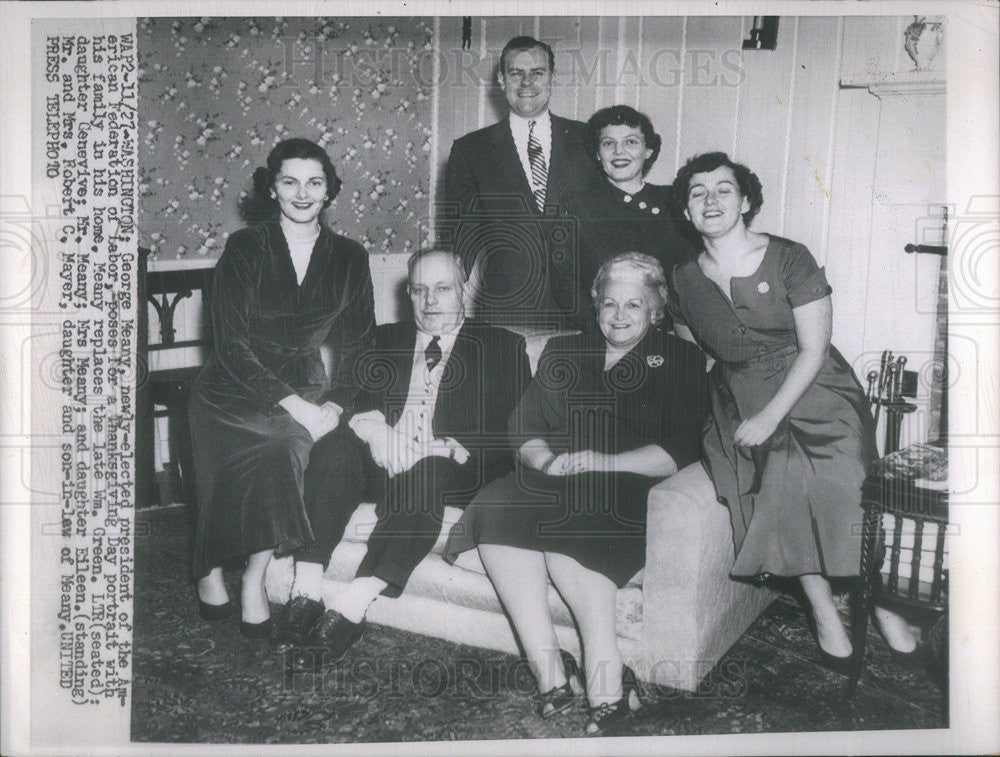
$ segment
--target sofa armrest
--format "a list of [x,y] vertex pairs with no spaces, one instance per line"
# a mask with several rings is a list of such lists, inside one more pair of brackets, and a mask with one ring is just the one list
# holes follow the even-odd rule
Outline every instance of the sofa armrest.
[[[693,691],[725,653],[777,596],[774,591],[751,581],[733,579],[730,574],[735,560],[729,511],[717,501],[712,482],[699,462],[688,466],[652,489],[648,501],[646,564],[643,582],[643,603],[644,679]],[[737,669],[720,670],[723,682],[741,674]]]
[[[734,559],[728,511],[717,501],[713,485],[700,462],[695,462],[651,489],[648,502],[646,560],[643,582],[643,633],[649,666],[665,666],[667,670],[655,671],[651,677],[660,680],[675,678],[685,679],[698,668],[715,663],[712,655],[701,656],[712,634],[710,619],[720,597],[710,595],[718,592],[718,581],[730,581],[728,574]],[[678,659],[679,649],[685,656],[694,659]]]

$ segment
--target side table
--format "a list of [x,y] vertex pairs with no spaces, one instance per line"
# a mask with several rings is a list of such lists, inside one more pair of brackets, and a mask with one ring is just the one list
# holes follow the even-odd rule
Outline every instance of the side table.
[[[933,622],[939,631],[946,631],[948,593],[946,559],[946,533],[948,524],[947,455],[944,449],[924,444],[915,444],[888,455],[874,465],[862,488],[863,517],[861,555],[861,606],[854,616],[852,626],[852,641],[858,651],[856,668],[849,678],[847,693],[852,692],[860,675],[863,661],[868,619],[875,603],[892,610],[914,613]],[[888,575],[883,582],[879,576],[888,556]]]

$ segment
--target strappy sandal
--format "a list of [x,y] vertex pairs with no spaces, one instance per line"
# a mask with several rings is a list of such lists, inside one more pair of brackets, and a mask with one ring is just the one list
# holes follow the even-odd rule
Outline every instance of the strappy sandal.
[[[623,694],[621,698],[611,703],[606,702],[589,709],[589,714],[584,733],[591,736],[606,732],[620,725],[642,706],[638,683],[634,671],[627,666],[623,666],[622,677],[622,688]],[[631,698],[634,693],[637,704],[633,709]]]
[[568,709],[578,695],[578,691],[572,686],[575,678],[579,691],[583,690],[583,676],[574,657],[564,650],[559,650],[562,660],[567,681],[562,685],[535,695],[536,703],[536,713],[543,719],[548,719]]

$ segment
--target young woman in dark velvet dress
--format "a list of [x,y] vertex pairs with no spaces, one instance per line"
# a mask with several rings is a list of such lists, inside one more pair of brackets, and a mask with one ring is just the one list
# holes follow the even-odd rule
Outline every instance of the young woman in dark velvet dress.
[[[303,478],[313,443],[337,427],[342,413],[350,408],[356,391],[355,360],[374,343],[374,304],[367,252],[359,244],[332,232],[320,223],[320,215],[340,190],[340,180],[324,150],[306,139],[289,139],[278,144],[254,175],[254,194],[243,207],[265,218],[232,234],[215,269],[211,305],[214,351],[196,382],[190,409],[199,503],[194,555],[200,612],[205,619],[224,618],[232,607],[223,581],[222,564],[234,558],[246,558],[241,591],[241,632],[252,637],[264,637],[271,625],[263,575],[273,552],[286,553],[310,543],[312,535],[302,499]],[[331,336],[334,364],[328,387],[319,347]]]

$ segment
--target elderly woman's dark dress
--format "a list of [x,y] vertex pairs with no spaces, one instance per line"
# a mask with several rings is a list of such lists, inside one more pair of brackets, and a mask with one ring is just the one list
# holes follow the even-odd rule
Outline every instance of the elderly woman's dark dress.
[[711,374],[712,414],[704,436],[705,460],[719,496],[730,510],[737,557],[732,573],[737,576],[822,574],[828,576],[856,575],[859,565],[860,488],[869,463],[876,455],[873,421],[862,389],[846,361],[832,345],[819,374],[765,444],[748,450],[733,444],[734,433],[742,421],[756,415],[778,391],[798,353],[793,309],[826,297],[832,292],[824,273],[803,245],[771,235],[761,265],[752,275],[732,278],[728,296],[703,273],[695,258],[674,270],[671,308],[675,319],[686,324],[703,347],[717,360]]
[[[702,423],[708,406],[704,355],[694,346],[654,327],[608,371],[604,369],[607,344],[599,332],[551,339],[541,357],[536,375],[510,419],[509,436],[515,450],[531,439],[545,439],[554,453],[590,450],[613,454],[655,444],[666,450],[680,469],[698,458]],[[557,477],[519,465],[518,470],[483,487],[452,531],[444,554],[448,561],[479,543],[498,544],[567,555],[622,587],[645,565],[646,500],[650,489],[661,479],[630,473],[588,473]]]
[[[314,403],[332,399],[349,413],[357,388],[354,370],[356,359],[374,344],[374,306],[367,252],[358,244],[321,227],[305,276],[300,285],[279,223],[271,222],[238,230],[231,236],[215,269],[211,313],[215,349],[197,381],[190,412],[195,454],[199,506],[193,572],[197,579],[227,559],[273,548],[280,554],[290,552],[313,541],[302,498],[303,476],[313,442],[308,432],[277,403],[292,393]],[[330,337],[334,362],[329,390],[319,347]]]

